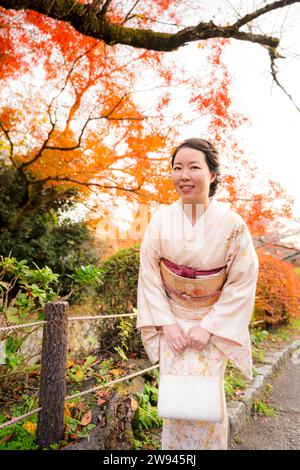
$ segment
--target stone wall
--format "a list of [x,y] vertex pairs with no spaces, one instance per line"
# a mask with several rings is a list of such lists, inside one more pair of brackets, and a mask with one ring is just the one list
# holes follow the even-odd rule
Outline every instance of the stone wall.
[[[68,358],[74,358],[78,354],[84,354],[87,356],[97,349],[99,345],[99,332],[97,333],[99,327],[99,323],[101,320],[80,320],[69,322],[68,331]],[[40,361],[42,346],[42,340],[43,326],[30,335],[25,341],[20,351],[25,356],[33,356],[25,363],[30,364],[34,364]]]

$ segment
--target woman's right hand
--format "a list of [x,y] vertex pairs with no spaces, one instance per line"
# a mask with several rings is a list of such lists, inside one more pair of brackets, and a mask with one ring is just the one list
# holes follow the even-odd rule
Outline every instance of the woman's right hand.
[[179,353],[183,351],[185,349],[186,345],[186,339],[185,335],[183,331],[177,323],[174,324],[162,326],[162,329],[165,339],[173,352],[175,353]]

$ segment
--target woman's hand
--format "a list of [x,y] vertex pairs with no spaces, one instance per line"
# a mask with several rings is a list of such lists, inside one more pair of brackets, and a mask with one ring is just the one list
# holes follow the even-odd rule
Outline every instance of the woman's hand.
[[204,349],[207,345],[212,335],[211,333],[201,327],[201,326],[198,325],[193,327],[188,331],[186,339],[187,341],[187,346],[190,347],[200,350]]
[[186,345],[186,338],[184,333],[180,327],[177,323],[163,326],[162,329],[165,338],[168,344],[173,352],[176,353],[182,352],[185,349]]

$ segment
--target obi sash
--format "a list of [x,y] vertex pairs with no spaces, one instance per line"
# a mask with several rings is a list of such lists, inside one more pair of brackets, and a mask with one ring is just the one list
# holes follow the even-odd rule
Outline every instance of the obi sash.
[[197,270],[183,266],[179,266],[164,258],[160,258],[160,268],[163,281],[167,296],[178,304],[187,307],[196,307],[209,306],[215,303],[218,299],[227,277],[225,270],[225,266],[209,270]]

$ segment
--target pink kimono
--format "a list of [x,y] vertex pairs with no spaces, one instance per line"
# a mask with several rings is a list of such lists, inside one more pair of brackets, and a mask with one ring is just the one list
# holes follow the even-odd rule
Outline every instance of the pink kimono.
[[[154,364],[160,361],[160,372],[168,374],[217,375],[223,379],[228,359],[232,361],[243,373],[248,380],[252,380],[252,361],[250,336],[248,328],[253,309],[259,264],[250,233],[242,217],[231,209],[228,204],[223,203],[211,197],[209,206],[193,226],[183,208],[181,198],[168,206],[162,207],[156,211],[146,229],[140,251],[140,266],[138,284],[137,309],[137,327],[141,332],[142,341],[150,361]],[[227,278],[218,299],[212,306],[196,307],[188,300],[186,306],[167,295],[163,282],[160,269],[160,258],[164,258],[176,264],[200,270],[211,270],[225,265]],[[227,449],[228,420],[227,409],[222,424],[197,421],[171,420],[164,419],[162,433],[162,450]],[[188,347],[181,353],[174,356],[158,327],[178,323],[186,334],[192,326],[199,325],[213,334],[204,352]]]

